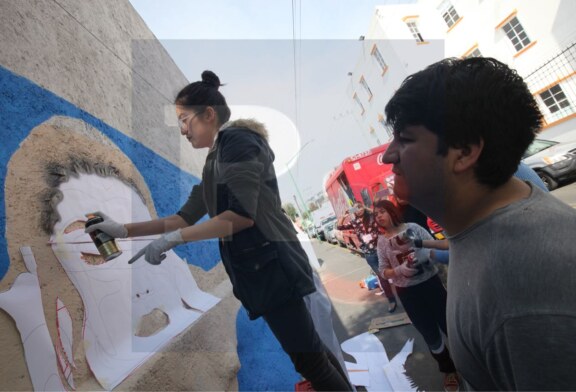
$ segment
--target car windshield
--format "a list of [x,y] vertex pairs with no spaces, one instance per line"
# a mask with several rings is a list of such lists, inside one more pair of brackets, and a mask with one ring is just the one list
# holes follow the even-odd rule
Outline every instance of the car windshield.
[[558,143],[558,142],[546,140],[539,139],[535,139],[532,143],[527,149],[523,155],[523,159],[533,155],[554,145]]
[[329,224],[326,226],[326,230],[332,230],[334,226],[334,224]]
[[332,221],[336,220],[336,216],[332,216],[326,219],[322,220],[321,225],[323,226]]

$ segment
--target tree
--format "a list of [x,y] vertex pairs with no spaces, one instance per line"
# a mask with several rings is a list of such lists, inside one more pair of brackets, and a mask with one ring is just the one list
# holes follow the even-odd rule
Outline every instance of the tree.
[[295,221],[297,216],[298,216],[298,213],[294,205],[290,203],[286,203],[282,206],[286,213],[292,220],[293,221]]

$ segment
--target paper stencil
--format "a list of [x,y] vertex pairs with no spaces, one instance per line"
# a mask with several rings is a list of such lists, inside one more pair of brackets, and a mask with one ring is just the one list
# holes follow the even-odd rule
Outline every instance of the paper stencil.
[[34,390],[39,391],[65,391],[58,372],[56,355],[46,323],[43,308],[39,283],[36,273],[36,263],[30,247],[22,247],[21,252],[29,272],[18,275],[10,290],[0,293],[0,307],[8,313],[14,320],[21,337],[24,348],[24,354]]
[[[219,299],[199,290],[187,264],[172,251],[167,252],[167,258],[158,266],[153,266],[142,260],[130,265],[126,262],[149,242],[143,237],[136,240],[117,241],[123,252],[119,257],[107,262],[98,256],[98,252],[89,235],[84,233],[82,222],[88,212],[101,211],[119,222],[134,222],[151,220],[150,213],[139,197],[131,188],[115,178],[105,178],[94,175],[82,175],[59,186],[64,196],[57,209],[62,218],[55,226],[51,240],[53,251],[81,296],[85,311],[83,337],[87,359],[91,369],[102,386],[107,389],[112,389],[148,358],[199,318],[203,313],[218,303]],[[167,317],[167,325],[149,336],[134,336],[145,319],[142,319],[153,311],[163,312]]]

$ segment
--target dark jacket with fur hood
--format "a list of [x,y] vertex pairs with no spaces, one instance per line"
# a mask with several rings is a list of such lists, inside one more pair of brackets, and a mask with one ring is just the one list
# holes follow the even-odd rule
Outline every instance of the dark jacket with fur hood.
[[276,176],[273,165],[274,155],[267,141],[268,136],[264,125],[254,120],[237,120],[223,124],[213,146],[209,151],[203,171],[201,183],[194,187],[187,202],[178,213],[190,224],[194,224],[207,213],[212,217],[229,210],[254,220],[254,226],[219,241],[222,260],[232,283],[234,293],[248,311],[252,320],[296,298],[300,298],[315,291],[311,268],[290,221],[282,211]]

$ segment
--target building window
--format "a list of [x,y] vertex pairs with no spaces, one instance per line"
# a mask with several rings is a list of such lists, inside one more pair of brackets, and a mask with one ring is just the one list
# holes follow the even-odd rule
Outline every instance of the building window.
[[476,46],[476,48],[471,51],[471,52],[464,56],[465,59],[469,58],[478,57],[482,57],[482,55],[479,49]]
[[559,84],[558,84],[539,94],[542,100],[551,113],[555,113],[561,110],[566,108],[570,109],[571,107],[570,103],[564,92]]
[[516,16],[515,16],[505,24],[504,24],[502,28],[512,43],[517,52],[526,47],[531,42],[529,38],[521,24]]
[[378,145],[382,144],[376,133],[374,128],[371,126],[369,126],[369,133],[375,138]]
[[361,111],[361,114],[364,114],[364,107],[357,94],[355,93],[353,97],[354,100],[358,105]]
[[418,28],[416,19],[412,19],[410,20],[406,20],[405,22],[414,38],[417,42],[424,42],[424,40]]
[[438,8],[442,16],[448,27],[452,27],[460,18],[460,17],[454,7],[449,0],[446,0],[442,2]]
[[376,60],[380,66],[382,70],[382,73],[386,72],[386,71],[388,67],[381,54],[379,50],[376,45],[374,45],[372,50],[371,54]]
[[391,126],[387,124],[382,114],[378,114],[378,121],[384,129],[385,130],[388,137],[388,140],[392,140],[393,138],[393,130]]
[[371,100],[373,95],[366,81],[363,76],[362,76],[360,80],[360,83],[363,88],[367,94],[368,95],[368,99],[369,101]]

